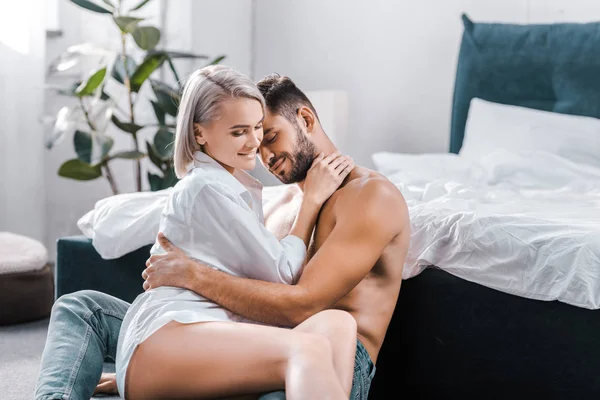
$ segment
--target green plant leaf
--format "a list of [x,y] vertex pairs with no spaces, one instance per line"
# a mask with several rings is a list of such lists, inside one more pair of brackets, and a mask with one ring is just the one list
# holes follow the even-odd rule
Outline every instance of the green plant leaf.
[[158,91],[163,92],[169,95],[176,104],[180,102],[181,96],[182,91],[170,86],[163,82],[154,79],[150,79],[150,81],[153,91]]
[[134,151],[124,151],[113,154],[110,158],[111,159],[119,158],[124,159],[133,160],[137,160],[141,159],[145,157],[145,154],[136,150],[132,150]]
[[177,178],[173,167],[170,167],[165,174],[164,179],[163,177],[162,189],[165,189],[173,186],[178,182],[178,178]]
[[67,71],[76,66],[80,65],[91,56],[104,58],[112,56],[113,52],[101,46],[87,42],[70,46],[51,61],[46,70],[46,75],[49,76]]
[[177,114],[177,105],[173,102],[172,98],[163,92],[155,92],[158,102],[159,105],[164,112],[172,116],[176,116]]
[[113,115],[110,120],[120,129],[124,131],[132,134],[136,134],[139,130],[143,128],[144,127],[133,123],[128,123],[120,121],[117,117]]
[[63,96],[70,96],[68,97],[76,96],[75,93],[76,89],[81,85],[81,81],[77,81],[65,87],[57,87],[51,88],[57,91],[56,92],[56,93]]
[[156,150],[159,157],[164,161],[171,159],[173,156],[174,134],[171,131],[161,128],[157,132],[154,137],[154,147]]
[[137,67],[134,73],[131,78],[131,90],[134,92],[138,92],[142,85],[145,81],[154,71],[160,67],[167,58],[164,54],[155,54],[146,57],[142,63]]
[[163,50],[153,50],[148,53],[151,54],[163,54],[167,56],[172,59],[177,59],[181,58],[188,59],[206,59],[210,58],[206,55],[196,54],[184,52],[177,51]]
[[133,30],[132,35],[136,43],[140,48],[144,50],[148,50],[152,49],[159,43],[161,35],[160,31],[156,27],[148,26],[138,26]]
[[[111,74],[113,78],[122,84],[124,84],[125,80],[125,68],[123,59],[120,55],[115,61]],[[126,57],[127,63],[127,76],[131,77],[135,71],[137,67],[135,61],[131,56],[127,55]]]
[[162,171],[164,167],[163,165],[164,163],[161,159],[153,145],[148,141],[146,141],[147,149],[147,151],[150,161]]
[[102,0],[105,4],[109,6],[114,13],[115,6],[110,0]]
[[172,116],[177,116],[178,105],[180,100],[180,96],[178,92],[172,88],[167,85],[157,81],[151,79],[151,84],[159,105],[162,110],[168,114]]
[[82,108],[78,105],[70,106],[65,106],[61,107],[56,116],[52,130],[46,141],[46,147],[50,149],[65,138],[74,133],[77,127],[85,123],[85,117]]
[[[68,86],[52,87],[51,89],[55,90],[57,94],[62,96],[73,97],[77,97],[76,92],[77,88],[83,83],[80,81],[76,81]],[[100,99],[105,101],[111,98],[106,92],[102,91]]]
[[101,167],[100,165],[95,165],[93,166],[79,159],[71,159],[62,164],[58,171],[58,175],[62,177],[78,180],[84,180],[82,181],[92,180],[102,176]]
[[79,6],[88,10],[100,13],[105,13],[112,14],[112,11],[98,5],[88,0],[70,0],[70,1]]
[[159,54],[163,54],[167,56],[167,60],[172,71],[174,75],[175,80],[179,85],[180,80],[179,75],[172,61],[172,60],[181,58],[186,59],[208,59],[208,56],[204,55],[182,52],[177,51],[161,50],[152,50],[147,54],[152,54],[154,55]]
[[226,58],[226,56],[224,55],[222,55],[216,58],[207,65],[214,65],[218,64]]
[[145,4],[149,2],[149,0],[142,0],[135,6],[128,11],[135,11],[141,9]]
[[80,97],[92,95],[97,87],[101,84],[105,77],[106,73],[106,66],[94,72],[86,81],[85,81],[80,84],[75,91],[75,94]]
[[97,134],[96,139],[98,143],[101,147],[101,153],[100,157],[103,162],[114,145],[114,140],[112,137],[108,136],[102,136],[98,135]]
[[151,191],[157,191],[162,189],[162,178],[158,175],[148,172],[148,180],[150,185]]
[[92,135],[88,132],[84,132],[77,130],[74,135],[73,140],[74,147],[79,159],[87,164],[91,164],[92,148]]
[[160,106],[157,102],[150,100],[151,103],[159,125],[165,125],[165,112]]
[[168,58],[167,61],[170,68],[173,73],[175,80],[177,83],[180,88],[181,86],[181,81],[179,77],[179,75],[171,58]]
[[139,23],[145,19],[141,18],[125,16],[117,16],[113,17],[114,21],[123,33],[130,33],[134,31]]

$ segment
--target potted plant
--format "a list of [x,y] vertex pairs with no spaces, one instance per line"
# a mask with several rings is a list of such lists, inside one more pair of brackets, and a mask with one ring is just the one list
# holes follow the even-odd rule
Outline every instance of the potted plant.
[[[220,56],[208,62],[208,56],[158,48],[161,36],[160,29],[144,23],[145,19],[135,15],[151,0],[142,0],[125,12],[121,0],[103,0],[103,5],[87,0],[68,0],[84,9],[106,15],[118,28],[121,51],[114,51],[88,43],[72,46],[50,63],[48,75],[57,74],[82,63],[84,59],[95,59],[96,65],[85,79],[74,82],[66,87],[50,87],[61,95],[77,99],[75,105],[62,107],[56,116],[52,132],[46,142],[46,148],[51,149],[64,135],[73,134],[73,144],[77,157],[66,161],[59,167],[58,174],[66,178],[85,181],[102,178],[107,180],[114,195],[119,193],[111,163],[118,159],[127,159],[135,163],[135,187],[137,191],[142,191],[142,175],[141,160],[146,157],[160,170],[160,175],[148,171],[146,175],[151,190],[161,190],[172,186],[177,182],[172,163],[172,144],[174,140],[175,119],[182,89],[180,77],[173,61],[177,59],[202,60],[208,64],[219,64],[226,56]],[[125,151],[113,150],[114,140],[107,132],[107,128],[112,124],[131,138],[132,148]],[[134,107],[139,102],[149,102],[157,119],[151,124],[140,123],[135,114]],[[167,66],[176,83],[174,86],[155,78],[155,72]],[[139,132],[143,129],[151,129],[155,131],[153,139],[140,143]],[[126,46],[132,40],[140,55],[136,57]]]

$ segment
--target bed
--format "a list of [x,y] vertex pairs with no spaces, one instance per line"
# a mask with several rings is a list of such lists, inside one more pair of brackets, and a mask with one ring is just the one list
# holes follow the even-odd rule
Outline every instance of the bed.
[[[529,285],[509,284],[495,278],[496,288],[484,270],[479,270],[471,258],[442,254],[451,247],[443,243],[436,253],[444,266],[432,264],[410,269],[401,289],[396,309],[377,364],[377,370],[370,394],[371,399],[403,398],[436,399],[458,398],[547,399],[596,398],[600,395],[600,342],[597,338],[600,327],[598,272],[600,197],[590,197],[598,188],[594,175],[599,170],[557,157],[540,172],[562,176],[572,188],[581,183],[584,189],[571,204],[575,212],[581,212],[582,222],[573,222],[573,226],[554,215],[544,227],[553,228],[551,240],[568,239],[579,225],[587,229],[582,236],[590,241],[581,245],[588,259],[573,256],[549,272],[582,274],[586,288],[575,286],[554,292],[549,289],[553,276],[548,277],[542,294],[532,289],[541,276],[529,277]],[[460,157],[469,125],[472,104],[494,103],[494,107],[513,106],[572,116],[592,117],[583,122],[597,125],[600,114],[600,24],[511,25],[474,22],[463,14],[464,31],[459,54],[452,107],[450,153],[442,155],[418,156],[379,153],[379,167],[384,168],[386,156],[414,166],[432,164],[430,156],[443,165],[445,158],[454,168],[446,168],[454,183],[445,185],[456,189],[457,174],[463,176],[467,170],[473,180],[473,159],[466,161]],[[538,164],[529,163],[537,157],[555,157],[529,148],[517,165],[524,166],[517,176],[529,176]],[[598,129],[587,130],[590,152],[596,157],[585,161],[600,163],[600,124]],[[474,235],[469,238],[483,252],[496,242],[502,244],[506,236],[496,235],[484,244]],[[503,271],[509,271],[510,263],[520,261],[521,247],[504,246],[509,263]],[[517,215],[503,226],[515,226],[530,213],[543,212],[534,206],[526,213]],[[392,169],[381,171],[400,185],[411,177],[405,173],[398,177]],[[498,161],[518,157],[513,153],[498,155],[508,150],[499,149],[491,155]],[[562,173],[572,167],[580,178],[580,167],[586,171],[578,182]],[[489,226],[475,218],[465,229],[481,230]],[[467,202],[480,198],[468,192],[462,199]],[[437,188],[431,183],[440,177],[432,177],[428,187],[433,193]],[[521,137],[504,138],[500,141],[509,144]],[[556,221],[563,223],[563,234],[559,236]],[[474,268],[468,270],[455,260],[460,260]],[[480,140],[481,147],[494,138],[489,137]],[[578,207],[582,199],[592,208]],[[534,224],[525,231],[535,236]],[[494,171],[501,171],[506,174],[506,163]],[[481,127],[473,116],[472,128]],[[570,199],[560,196],[563,206]],[[543,137],[540,147],[548,145]],[[476,152],[472,146],[466,154]],[[547,204],[554,198],[545,198]]]

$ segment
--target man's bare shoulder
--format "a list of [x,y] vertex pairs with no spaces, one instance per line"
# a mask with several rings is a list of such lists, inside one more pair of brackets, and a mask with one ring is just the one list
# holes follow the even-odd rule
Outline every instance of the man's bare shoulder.
[[335,207],[336,219],[350,217],[350,218],[360,216],[361,219],[368,219],[386,221],[393,226],[397,226],[399,230],[404,226],[408,218],[407,204],[401,192],[389,179],[373,170],[363,167],[357,167],[355,176],[350,176],[350,179],[339,192]]

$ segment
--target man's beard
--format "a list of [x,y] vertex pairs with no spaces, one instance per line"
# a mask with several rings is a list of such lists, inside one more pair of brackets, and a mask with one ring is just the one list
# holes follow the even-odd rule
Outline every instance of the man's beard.
[[308,171],[312,165],[315,155],[315,146],[304,134],[298,124],[296,124],[297,139],[296,148],[296,152],[290,158],[290,171],[279,178],[284,184],[296,183],[302,181],[306,178]]

